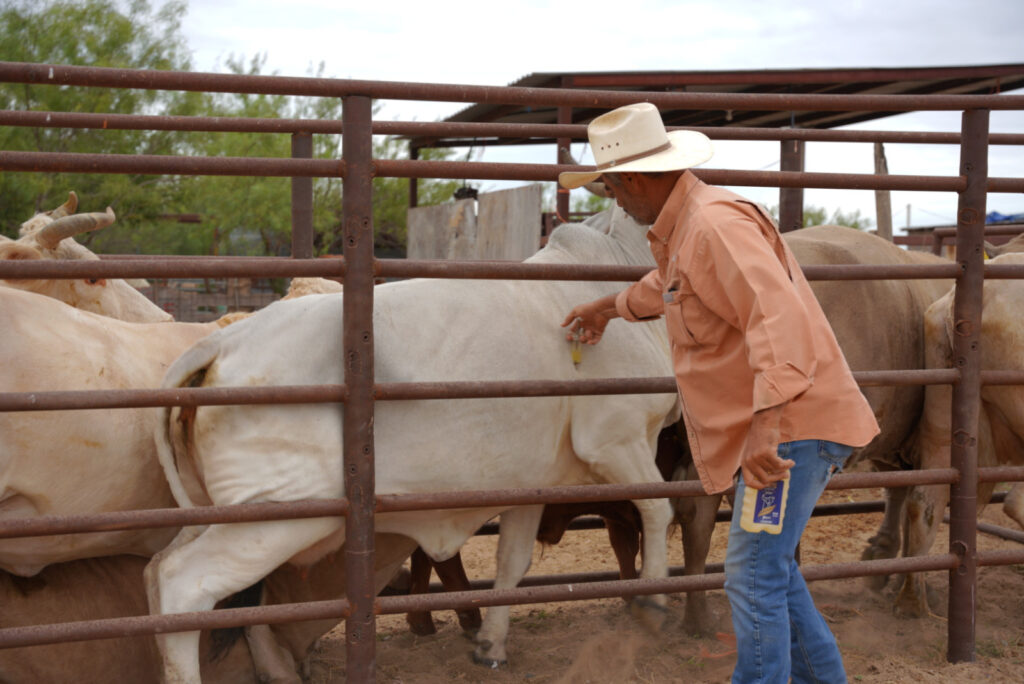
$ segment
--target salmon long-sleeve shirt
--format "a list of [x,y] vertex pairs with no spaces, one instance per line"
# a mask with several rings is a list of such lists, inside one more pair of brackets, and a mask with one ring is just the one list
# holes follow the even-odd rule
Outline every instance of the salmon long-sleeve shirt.
[[737,471],[754,412],[784,404],[780,427],[781,442],[818,438],[857,447],[868,444],[880,431],[871,408],[857,386],[830,327],[799,266],[771,218],[758,205],[724,189],[706,185],[688,171],[681,176],[647,237],[658,268],[618,295],[615,309],[625,319],[633,321],[665,316],[672,349],[673,364],[692,453],[705,492],[716,493],[729,488]]

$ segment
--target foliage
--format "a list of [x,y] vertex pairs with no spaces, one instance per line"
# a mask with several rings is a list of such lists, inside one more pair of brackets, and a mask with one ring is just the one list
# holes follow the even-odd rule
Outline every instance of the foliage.
[[585,194],[579,197],[574,197],[572,201],[571,212],[596,213],[603,211],[614,205],[614,200],[609,198],[601,197],[587,191]]
[[[179,0],[171,0],[156,10],[145,0],[117,3],[112,0],[5,0],[0,6],[0,56],[9,61],[147,69],[189,70],[190,60],[183,40],[179,37],[180,21],[186,6]],[[167,211],[162,185],[173,185],[173,181],[142,176],[47,173],[0,174],[0,228],[7,235],[15,233],[19,224],[36,212],[62,204],[71,188],[78,192],[83,209],[100,210],[112,203],[119,215],[154,215]],[[45,111],[190,114],[198,98],[194,95],[161,91],[66,87],[25,84],[0,84],[0,109]],[[0,127],[0,150],[72,153],[173,154],[180,136],[171,132],[127,131],[13,127]]]
[[[11,173],[0,176],[0,230],[11,236],[35,212],[59,205],[73,188],[79,194],[81,211],[101,210],[111,204],[118,216],[117,230],[98,231],[79,238],[98,252],[264,255],[290,254],[291,179],[263,177],[29,173]],[[184,0],[168,0],[157,9],[147,0],[0,0],[0,54],[10,61],[186,71],[191,68],[188,50],[179,30],[186,7]],[[0,84],[0,108],[17,110],[341,120],[341,99],[252,94],[208,93]],[[7,127],[0,129],[0,149],[48,152],[263,158],[290,158],[290,137],[285,134],[97,130],[81,129]],[[377,247],[405,249],[409,179],[379,178],[374,179],[374,218]],[[341,253],[342,182],[337,178],[313,178],[315,247],[319,253]],[[449,199],[456,182],[424,180],[418,184],[421,205]],[[315,134],[313,158],[338,159],[341,155],[341,135]],[[265,69],[266,55],[226,60],[230,73],[259,76]],[[375,158],[405,157],[403,144],[395,138],[374,138]],[[444,159],[448,150],[423,150],[423,159]],[[199,222],[181,223],[179,215],[197,215]],[[322,63],[314,76],[323,77]]]
[[[826,208],[812,205],[805,205],[803,212],[803,227],[822,225],[837,225],[849,227],[859,230],[867,230],[872,224],[870,219],[861,215],[860,209],[849,212],[845,212],[837,208],[830,216]],[[773,218],[778,220],[779,212],[779,206],[773,204],[769,211]]]

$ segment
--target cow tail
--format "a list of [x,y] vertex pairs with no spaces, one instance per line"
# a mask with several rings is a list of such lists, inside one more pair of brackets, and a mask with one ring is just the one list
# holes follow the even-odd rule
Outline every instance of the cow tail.
[[[194,345],[180,356],[170,367],[164,377],[162,388],[169,389],[201,385],[207,369],[216,358],[219,352],[217,341],[208,337]],[[161,407],[159,426],[155,433],[156,450],[158,459],[175,500],[181,508],[195,507],[184,486],[177,467],[177,457],[175,453],[172,438],[172,431],[179,429],[172,417],[173,406]],[[186,433],[183,438],[189,438]],[[183,458],[188,457],[182,453]]]

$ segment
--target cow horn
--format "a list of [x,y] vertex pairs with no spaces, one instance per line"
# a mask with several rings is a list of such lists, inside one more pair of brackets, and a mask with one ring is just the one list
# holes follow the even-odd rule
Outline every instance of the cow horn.
[[997,246],[987,241],[984,241],[984,251],[987,256],[991,258],[999,255],[1003,253],[1004,249],[1003,247]]
[[112,208],[108,207],[106,212],[93,212],[62,217],[45,226],[37,232],[37,240],[45,249],[53,249],[65,238],[100,229],[110,225],[115,221],[115,215]]
[[51,218],[58,219],[73,214],[77,211],[78,201],[77,195],[74,191],[70,191],[67,201],[63,204],[47,213]]
[[[595,180],[582,186],[587,190],[598,197],[607,198],[613,197],[603,182]],[[559,163],[564,164],[569,164],[579,166],[579,162],[575,160],[567,148],[559,147],[558,152]]]

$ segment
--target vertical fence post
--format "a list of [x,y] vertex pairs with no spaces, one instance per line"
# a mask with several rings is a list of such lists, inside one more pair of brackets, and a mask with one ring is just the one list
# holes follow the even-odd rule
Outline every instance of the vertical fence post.
[[[418,206],[418,179],[414,177],[409,179],[409,195],[408,208],[414,208]],[[410,146],[409,155],[409,160],[415,160],[419,159],[419,148]]]
[[346,522],[345,561],[346,591],[351,611],[346,621],[346,679],[350,682],[375,682],[374,544],[373,521],[375,490],[373,443],[373,331],[372,326],[373,284],[372,166],[371,99],[354,95],[343,98],[343,157],[344,161],[343,202],[344,254],[346,265],[343,326],[344,366],[348,398],[344,407],[343,447],[345,495],[350,504]]
[[[556,180],[556,205],[555,209],[556,215],[563,221],[568,222],[570,210],[570,190],[563,188]],[[557,124],[572,124],[572,107],[564,106],[560,106],[557,110]],[[565,137],[560,137],[556,139],[556,146],[558,154],[556,158],[556,163],[562,163],[560,154],[563,149],[567,155],[571,150],[571,138]]]
[[[779,227],[781,232],[787,232],[803,228],[803,212],[804,188],[780,188]],[[780,146],[780,171],[789,171],[800,172],[804,171],[804,159],[805,145],[803,140],[782,140]]]
[[956,257],[963,270],[957,280],[954,304],[953,362],[960,371],[960,380],[953,386],[951,438],[951,465],[959,471],[959,480],[951,486],[949,549],[960,558],[960,564],[949,573],[949,594],[947,659],[951,662],[973,661],[975,657],[976,583],[977,564],[976,519],[978,431],[981,386],[980,382],[981,360],[980,346],[983,285],[983,248],[987,177],[988,110],[968,110],[963,113],[960,172],[967,180],[967,188],[959,194]]
[[[291,208],[292,236],[291,257],[296,258],[313,258],[313,216],[312,212],[313,194],[313,179],[309,177],[292,177],[291,182]],[[291,158],[312,159],[313,155],[312,135],[308,133],[294,133],[291,137]]]

